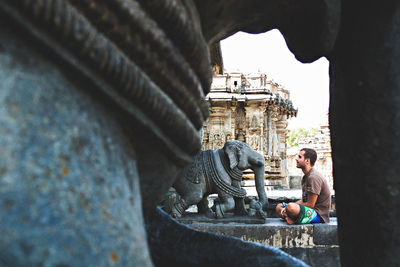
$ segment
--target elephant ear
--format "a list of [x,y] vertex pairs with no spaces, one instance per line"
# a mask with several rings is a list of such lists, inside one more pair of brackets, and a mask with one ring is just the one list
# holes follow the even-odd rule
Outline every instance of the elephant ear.
[[224,149],[225,153],[229,160],[230,168],[233,169],[238,165],[237,150],[235,146],[229,142],[227,142],[224,147]]

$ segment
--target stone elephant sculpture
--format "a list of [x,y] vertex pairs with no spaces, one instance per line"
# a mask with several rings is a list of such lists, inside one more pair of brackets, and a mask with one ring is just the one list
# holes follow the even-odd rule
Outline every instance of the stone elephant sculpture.
[[156,207],[185,167],[200,150],[199,130],[209,113],[204,100],[211,83],[211,63],[208,46],[238,31],[258,33],[277,28],[283,33],[289,47],[301,62],[311,62],[325,55],[330,61],[330,116],[341,260],[343,266],[368,265],[400,265],[400,233],[399,228],[400,206],[398,175],[400,171],[399,105],[400,65],[400,5],[398,1],[326,0],[297,1],[291,0],[229,0],[223,1],[201,0],[176,1],[124,0],[66,0],[16,1],[0,0],[0,150],[0,221],[0,264],[6,266],[84,266],[120,264],[124,266],[202,266],[206,265],[257,266],[305,266],[302,262],[277,249],[207,233],[199,233],[177,223]]
[[173,186],[178,194],[177,201],[170,207],[171,213],[174,217],[180,217],[185,210],[191,205],[197,205],[199,213],[212,214],[212,211],[208,207],[208,196],[211,194],[218,194],[219,200],[215,205],[215,215],[218,219],[224,217],[224,213],[235,208],[236,214],[247,214],[244,208],[244,199],[246,192],[241,186],[243,170],[250,169],[254,170],[256,188],[259,199],[259,208],[267,207],[268,201],[264,185],[264,178],[265,164],[264,157],[245,143],[237,140],[226,141],[223,148],[218,150],[211,150],[203,151],[196,155],[192,164],[188,165],[184,170],[184,174],[176,179]]

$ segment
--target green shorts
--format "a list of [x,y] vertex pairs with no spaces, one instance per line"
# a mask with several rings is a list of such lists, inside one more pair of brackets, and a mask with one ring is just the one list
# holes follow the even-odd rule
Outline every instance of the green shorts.
[[296,221],[296,224],[319,223],[322,221],[320,217],[317,212],[313,209],[299,204],[300,208],[300,212],[299,217]]

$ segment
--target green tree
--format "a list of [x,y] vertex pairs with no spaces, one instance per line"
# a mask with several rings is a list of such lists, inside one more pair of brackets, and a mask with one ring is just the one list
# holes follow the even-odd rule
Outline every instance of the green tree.
[[289,148],[292,147],[298,146],[299,140],[303,137],[305,137],[309,135],[315,136],[315,133],[316,135],[318,129],[314,128],[307,128],[309,129],[301,128],[298,128],[290,130],[287,136],[287,143]]

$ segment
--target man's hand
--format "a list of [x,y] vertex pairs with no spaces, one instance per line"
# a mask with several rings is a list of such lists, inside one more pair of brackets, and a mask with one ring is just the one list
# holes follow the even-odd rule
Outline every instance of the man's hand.
[[288,217],[286,212],[286,208],[283,208],[281,211],[281,216],[284,220],[285,219]]

